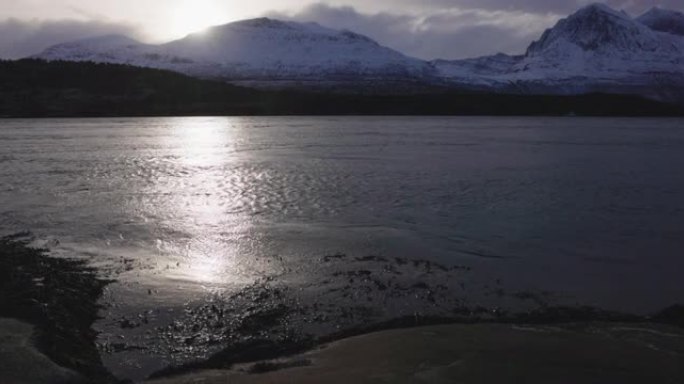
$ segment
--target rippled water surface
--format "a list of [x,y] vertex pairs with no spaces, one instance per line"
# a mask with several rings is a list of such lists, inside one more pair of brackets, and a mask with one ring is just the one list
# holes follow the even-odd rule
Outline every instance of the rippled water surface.
[[468,280],[512,292],[531,291],[553,294],[558,300],[636,312],[647,312],[684,300],[684,133],[684,121],[663,119],[497,118],[392,118],[382,117],[274,118],[171,118],[0,120],[0,231],[3,235],[28,229],[57,255],[85,257],[119,281],[109,291],[110,306],[101,326],[104,335],[113,336],[117,315],[169,307],[165,322],[174,320],[173,308],[228,292],[237,292],[268,276],[291,286],[320,286],[317,279],[327,273],[325,256],[374,257],[430,261],[449,268],[455,265],[469,269]]

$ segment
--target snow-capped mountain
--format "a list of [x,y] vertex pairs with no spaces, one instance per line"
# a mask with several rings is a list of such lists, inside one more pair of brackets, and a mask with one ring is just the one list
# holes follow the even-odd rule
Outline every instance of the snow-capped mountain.
[[652,29],[657,31],[670,33],[675,35],[684,36],[684,14],[680,12],[654,7],[649,11],[637,18],[638,21]]
[[498,88],[506,91],[530,93],[574,94],[592,92],[625,93],[638,94],[661,99],[684,98],[684,38],[653,29],[623,12],[618,12],[603,4],[592,4],[561,20],[552,28],[544,32],[540,39],[531,44],[523,56],[498,55],[467,60],[433,62],[442,76],[464,85]]
[[326,28],[314,23],[299,23],[260,18],[214,27],[202,33],[192,34],[182,39],[161,45],[146,45],[124,37],[112,36],[57,45],[47,49],[36,57],[49,60],[87,61],[124,64],[171,70],[203,78],[223,79],[233,82],[252,82],[263,85],[273,84],[292,85],[350,82],[373,82],[416,81],[431,75],[435,71],[430,64],[420,60],[411,58],[381,45],[367,37],[348,31],[339,31]]
[[530,45],[524,55],[514,56],[502,54],[463,60],[437,60],[429,62],[409,57],[379,44],[368,37],[351,32],[329,29],[314,23],[287,22],[264,18],[226,24],[163,45],[147,45],[122,36],[110,36],[62,44],[50,48],[35,57],[50,60],[85,61],[126,64],[171,70],[202,78],[220,79],[234,83],[264,87],[312,87],[339,90],[345,85],[358,89],[390,87],[394,90],[436,86],[499,92],[550,94],[578,94],[592,92],[636,94],[663,100],[684,100],[684,17],[681,13],[655,8],[636,19],[602,4],[592,4],[561,20]]

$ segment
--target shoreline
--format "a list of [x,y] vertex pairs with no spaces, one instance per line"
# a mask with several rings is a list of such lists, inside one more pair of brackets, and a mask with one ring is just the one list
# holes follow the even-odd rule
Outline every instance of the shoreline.
[[[99,278],[95,270],[86,266],[84,262],[50,257],[42,250],[28,247],[27,234],[0,239],[0,262],[6,275],[4,288],[0,294],[3,304],[0,316],[22,320],[35,326],[36,349],[58,365],[78,372],[90,382],[121,382],[105,369],[99,356],[92,327],[100,307],[98,303],[102,290],[109,282]],[[673,306],[652,316],[640,316],[604,311],[588,307],[549,307],[521,313],[492,313],[484,309],[464,309],[463,313],[448,317],[412,316],[361,326],[344,328],[337,332],[321,337],[301,335],[276,334],[274,338],[259,338],[259,334],[271,319],[255,317],[254,330],[246,329],[245,334],[254,332],[254,336],[225,345],[221,351],[206,359],[187,364],[168,367],[150,376],[157,380],[171,380],[175,377],[211,370],[221,370],[234,375],[233,368],[251,364],[258,370],[270,371],[273,366],[287,368],[298,364],[290,362],[283,364],[276,362],[285,357],[311,353],[326,345],[333,345],[357,338],[372,337],[378,333],[395,332],[415,333],[426,327],[479,328],[513,327],[518,324],[547,327],[551,325],[562,326],[569,324],[620,324],[632,327],[668,327],[674,329],[684,328],[684,306]],[[41,313],[42,304],[49,309]]]
[[[429,317],[422,318],[404,317],[360,327],[349,328],[328,336],[286,344],[271,344],[266,341],[258,340],[240,345],[234,345],[224,349],[207,359],[178,366],[171,366],[156,372],[149,376],[144,382],[167,384],[185,383],[184,378],[188,378],[188,383],[193,383],[197,379],[205,379],[204,374],[223,370],[226,375],[216,375],[223,380],[229,378],[237,383],[242,382],[232,375],[257,374],[299,367],[300,357],[351,340],[373,339],[377,335],[395,332],[413,335],[430,328],[463,329],[470,327],[508,327],[512,328],[521,327],[582,328],[600,324],[607,327],[612,326],[627,328],[642,329],[647,333],[651,330],[657,333],[660,328],[681,333],[681,347],[684,354],[684,306],[676,305],[667,308],[652,316],[642,316],[605,311],[589,307],[554,307],[518,314],[508,317],[449,318]],[[357,353],[364,354],[364,348],[358,348]],[[318,377],[313,382],[321,380],[329,380]],[[284,379],[276,376],[275,382]],[[252,382],[246,378],[245,382]],[[173,378],[182,378],[177,381]],[[210,380],[206,383],[214,383]]]
[[380,382],[403,383],[435,383],[448,382],[471,383],[523,381],[533,383],[566,382],[638,383],[650,382],[673,383],[684,380],[684,372],[679,368],[684,361],[684,329],[645,323],[642,327],[621,323],[569,323],[559,326],[541,326],[490,324],[447,325],[383,331],[340,340],[291,357],[238,365],[230,369],[207,369],[176,376],[146,381],[150,384],[229,383],[292,382],[301,383],[375,383]]

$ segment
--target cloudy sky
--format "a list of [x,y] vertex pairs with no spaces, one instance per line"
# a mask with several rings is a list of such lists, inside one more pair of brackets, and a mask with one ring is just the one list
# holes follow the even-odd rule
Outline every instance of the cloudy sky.
[[[510,53],[522,53],[527,45],[560,18],[591,2],[586,0],[313,0],[99,0],[0,0],[0,58],[17,58],[36,53],[53,44],[82,38],[108,34],[125,34],[146,42],[159,42],[168,41],[207,27],[241,19],[264,16],[303,21],[316,21],[329,27],[352,30],[369,36],[388,46],[410,55],[427,59],[441,58],[454,59],[501,52]],[[684,0],[605,0],[607,4],[635,15],[655,6],[684,11]]]

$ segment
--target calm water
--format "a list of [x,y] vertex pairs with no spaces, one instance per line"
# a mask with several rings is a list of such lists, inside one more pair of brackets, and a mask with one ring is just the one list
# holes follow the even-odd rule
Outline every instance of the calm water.
[[486,286],[494,280],[507,290],[530,290],[550,293],[560,300],[634,312],[649,312],[684,300],[684,137],[684,121],[663,119],[505,118],[338,118],[188,118],[0,120],[0,235],[28,229],[57,255],[85,257],[120,281],[109,290],[110,318],[133,307],[170,307],[249,285],[265,276],[285,276],[284,281],[294,284],[314,279],[322,256],[336,254],[420,259],[472,268],[469,278]]

